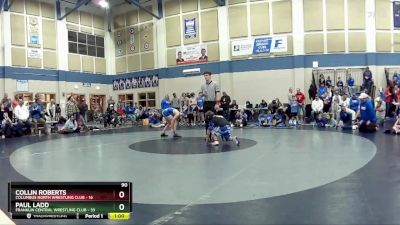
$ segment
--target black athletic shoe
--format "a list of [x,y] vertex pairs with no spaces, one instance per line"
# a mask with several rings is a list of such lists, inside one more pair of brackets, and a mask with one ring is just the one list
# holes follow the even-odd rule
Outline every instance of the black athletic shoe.
[[162,132],[161,137],[168,137],[168,135],[164,133],[163,134]]
[[172,137],[176,138],[180,138],[183,137],[177,134],[174,134],[174,136]]

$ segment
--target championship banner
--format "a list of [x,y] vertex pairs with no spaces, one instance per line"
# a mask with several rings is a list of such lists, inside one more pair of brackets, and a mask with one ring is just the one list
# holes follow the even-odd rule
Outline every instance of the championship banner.
[[28,40],[27,42],[29,47],[41,48],[41,37],[40,35],[41,25],[39,18],[40,17],[36,17],[28,16],[27,19],[27,35]]
[[159,78],[158,74],[154,75],[151,75],[138,77],[128,78],[119,79],[113,80],[113,89],[114,91],[123,90],[135,89],[139,88],[143,88],[158,87],[159,85]]
[[185,39],[189,39],[198,37],[197,36],[196,25],[196,18],[189,18],[191,19],[186,19],[184,20],[185,28],[185,34],[184,32]]
[[394,24],[394,28],[400,28],[400,1],[394,1],[393,4],[393,12]]
[[119,82],[119,90],[125,90],[125,79],[120,79]]
[[235,41],[232,41],[232,56],[236,56],[251,55],[253,51],[253,41],[247,40],[239,40]]
[[119,89],[119,80],[113,80],[113,89],[114,91]]
[[207,50],[207,45],[190,45],[192,46],[187,46],[179,48],[177,48],[176,52],[177,60],[176,58],[177,65],[188,64],[199,63],[208,61]]

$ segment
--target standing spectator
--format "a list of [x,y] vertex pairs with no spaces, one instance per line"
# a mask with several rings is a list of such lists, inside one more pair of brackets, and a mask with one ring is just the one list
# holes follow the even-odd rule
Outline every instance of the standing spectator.
[[328,76],[326,82],[325,83],[328,88],[332,87],[332,81],[330,77],[331,76]]
[[195,93],[191,93],[189,99],[188,116],[189,121],[188,122],[189,126],[195,126],[196,124],[196,119],[197,103],[197,99],[195,97]]
[[335,117],[336,120],[336,118],[337,113],[340,109],[340,105],[342,105],[342,97],[340,96],[338,91],[335,91],[335,94],[332,99],[332,105],[331,110],[332,108],[332,113]]
[[6,115],[5,108],[4,104],[1,101],[0,106],[0,132],[2,136],[3,140],[5,138],[5,134],[4,130],[5,126],[4,127],[5,120],[4,116]]
[[361,103],[360,104],[360,111],[361,119],[359,129],[360,132],[374,132],[377,130],[376,121],[377,121],[374,107],[370,98],[366,93],[361,93],[359,97]]
[[125,103],[121,100],[123,99],[119,99],[117,105],[117,110],[121,108],[125,108]]
[[43,115],[43,111],[41,103],[39,98],[38,102],[33,103],[33,104],[30,111],[31,112],[32,120],[32,121],[34,125],[34,132],[35,134],[39,134],[38,129],[38,123],[43,124],[45,130],[45,134],[47,134],[47,127],[46,122]]
[[107,101],[108,105],[108,106],[113,105],[114,106],[115,105],[115,101],[114,101],[112,96],[111,95]]
[[289,125],[296,126],[297,126],[299,120],[298,117],[298,103],[295,95],[293,95],[291,100],[289,101],[290,107],[290,114],[291,112],[290,118]]
[[343,82],[341,79],[341,77],[338,77],[338,80],[336,85],[338,90],[340,94],[343,94],[344,83]]
[[352,95],[354,92],[355,94],[355,89],[354,85],[355,81],[353,77],[352,77],[350,73],[348,80],[347,78],[347,84],[349,88],[350,92],[349,94]]
[[392,104],[395,99],[394,88],[393,86],[388,86],[385,91],[384,93],[385,97],[386,109],[386,117],[392,117],[393,115],[393,104]]
[[375,110],[377,118],[377,124],[382,127],[383,127],[384,122],[385,118],[386,110],[386,105],[384,101],[383,101],[381,97],[377,97],[375,101]]
[[8,103],[8,99],[9,101],[8,96],[8,94],[6,93],[4,93],[4,96],[1,102],[1,105],[2,103],[5,107]]
[[173,98],[171,102],[173,108],[178,109],[176,110],[180,111],[180,100],[177,96],[176,93],[173,93]]
[[61,109],[60,104],[56,104],[55,113],[55,120],[58,121],[59,121],[59,120],[61,116]]
[[223,92],[221,99],[221,107],[223,110],[223,115],[225,119],[229,120],[229,106],[231,102],[231,99],[229,95],[228,96],[226,92]]
[[14,97],[14,98],[11,102],[12,109],[14,110],[19,104],[19,97],[17,93]]
[[[215,82],[212,81],[212,76],[211,78],[212,73],[208,71],[207,71],[203,73],[205,80],[205,84],[202,85],[201,88],[202,93],[205,98],[204,107],[204,111],[206,112],[211,111],[215,112],[215,107],[219,107],[220,101],[220,89],[219,85]],[[208,122],[206,120],[206,131],[208,127]]]
[[313,83],[312,83],[309,88],[308,91],[309,97],[311,101],[315,99],[316,93],[316,88]]
[[204,107],[204,95],[203,97],[202,92],[199,92],[199,94],[197,98],[197,114],[198,116],[197,120],[201,123],[199,124],[204,125],[205,118]]
[[316,96],[314,100],[313,100],[311,105],[312,109],[311,116],[311,121],[314,121],[317,115],[321,113],[322,113],[322,112],[324,105],[323,101],[318,97],[320,96]]
[[87,118],[88,106],[85,100],[86,99],[82,99],[82,101],[79,105],[79,116],[81,117],[79,117],[83,127],[86,129],[87,129]]
[[323,74],[320,74],[319,77],[319,86],[323,85],[322,84],[326,85],[326,83],[325,78]]
[[50,121],[53,121],[55,118],[56,108],[55,101],[56,100],[52,99],[51,100],[48,104],[47,102],[46,109],[46,113],[49,118]]
[[362,86],[365,91],[366,89],[366,93],[371,94],[373,82],[372,77],[372,73],[369,69],[369,67],[366,67],[366,68],[363,73],[363,84]]
[[290,87],[288,91],[287,99],[289,103],[291,101],[294,94],[293,93],[293,89]]
[[77,111],[76,109],[76,105],[74,101],[74,97],[73,96],[69,96],[67,100],[66,107],[65,106],[66,113],[66,117],[69,118],[70,118],[71,115],[75,116]]
[[323,98],[323,97],[328,91],[327,86],[326,88],[325,83],[322,83],[318,89],[318,94],[319,98]]
[[296,98],[298,105],[299,118],[299,122],[302,121],[303,121],[305,113],[305,97],[304,93],[301,92],[300,88],[298,88],[295,97],[296,95]]

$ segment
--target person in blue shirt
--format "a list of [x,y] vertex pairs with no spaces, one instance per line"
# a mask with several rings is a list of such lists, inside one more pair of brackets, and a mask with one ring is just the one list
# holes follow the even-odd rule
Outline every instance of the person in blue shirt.
[[31,118],[32,116],[32,121],[34,125],[34,132],[35,134],[39,134],[38,131],[38,124],[43,124],[44,128],[44,133],[47,134],[47,129],[46,122],[44,118],[44,113],[40,100],[36,101],[38,102],[33,103],[32,107],[30,108]]
[[132,121],[132,125],[133,124],[135,123],[137,119],[135,114],[133,113],[135,113],[135,109],[133,107],[131,102],[130,104],[125,107],[125,112],[127,116],[128,119]]
[[321,113],[319,114],[318,115],[316,119],[316,124],[318,128],[324,128],[326,127],[328,123],[328,119],[326,115],[324,115]]
[[369,96],[365,93],[361,93],[359,97],[360,101],[360,115],[361,117],[359,129],[360,132],[375,132],[377,129],[376,121],[377,121],[375,110],[373,106],[372,102]]
[[164,128],[161,134],[161,137],[165,137],[169,136],[165,133],[167,130],[172,130],[174,137],[182,137],[176,133],[177,124],[180,117],[180,112],[176,109],[174,107],[173,109],[169,100],[169,96],[167,94],[164,99],[161,102],[162,115],[166,120],[167,124]]
[[283,108],[279,108],[277,111],[277,112],[274,116],[273,120],[274,120],[273,124],[278,128],[282,127],[286,127],[286,118]]
[[205,124],[204,113],[204,105],[205,99],[202,92],[199,92],[199,94],[196,100],[197,100],[197,111],[198,109],[197,116],[197,121],[199,121],[199,123],[203,125]]
[[355,94],[355,88],[354,86],[355,82],[354,78],[350,75],[348,79],[347,80],[347,84],[349,88],[349,93],[351,96],[354,92]]
[[326,88],[325,83],[321,83],[320,87],[318,89],[318,95],[320,98],[324,98],[323,97],[327,91],[327,86]]
[[360,100],[358,99],[356,94],[353,94],[351,98],[350,99],[350,103],[349,108],[357,113],[359,110],[360,104]]

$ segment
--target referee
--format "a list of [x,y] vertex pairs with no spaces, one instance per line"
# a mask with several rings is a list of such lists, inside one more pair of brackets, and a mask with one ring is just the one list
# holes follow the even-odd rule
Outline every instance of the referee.
[[[215,112],[215,107],[218,106],[219,108],[220,98],[220,88],[216,82],[213,82],[211,77],[212,73],[206,70],[203,74],[206,82],[201,87],[201,91],[204,97],[205,102],[204,103],[204,112],[211,111]],[[208,122],[206,119],[206,131],[208,127]]]

